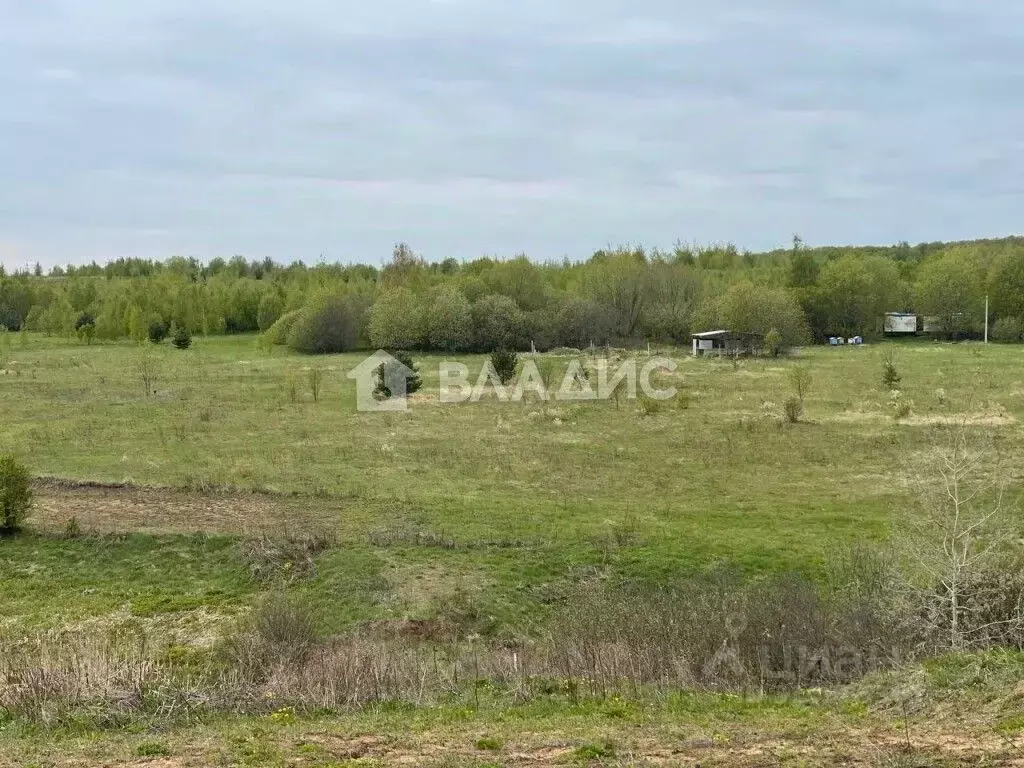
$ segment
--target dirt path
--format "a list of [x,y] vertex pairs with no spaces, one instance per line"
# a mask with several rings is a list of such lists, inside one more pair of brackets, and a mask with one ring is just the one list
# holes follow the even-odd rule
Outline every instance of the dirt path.
[[914,735],[909,746],[897,727],[877,724],[873,727],[853,728],[839,726],[808,733],[780,733],[771,728],[759,732],[755,726],[725,726],[713,732],[680,723],[647,726],[611,725],[601,729],[608,739],[595,739],[564,729],[512,732],[484,748],[479,745],[485,724],[417,733],[384,732],[354,736],[341,721],[336,729],[329,720],[318,726],[215,734],[180,732],[160,740],[167,756],[140,758],[130,756],[130,742],[92,743],[80,754],[57,754],[42,750],[55,766],[148,766],[152,768],[203,768],[207,766],[254,763],[240,758],[261,754],[269,765],[319,766],[352,765],[395,766],[503,766],[522,768],[574,765],[629,766],[725,766],[743,768],[774,766],[926,767],[931,766],[1024,766],[1021,740],[1000,739],[982,728],[961,730],[939,723]]

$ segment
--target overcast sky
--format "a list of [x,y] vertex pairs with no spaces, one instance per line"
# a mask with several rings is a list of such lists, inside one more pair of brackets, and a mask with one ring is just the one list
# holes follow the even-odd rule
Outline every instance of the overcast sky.
[[584,257],[604,244],[732,241],[755,250],[783,244],[797,231],[810,243],[882,243],[1004,235],[1024,231],[1024,4],[1017,0],[515,0],[376,0],[366,3],[319,0],[0,0],[0,260],[11,266],[174,255],[212,256],[381,262],[401,239],[431,259],[525,252],[536,258]]

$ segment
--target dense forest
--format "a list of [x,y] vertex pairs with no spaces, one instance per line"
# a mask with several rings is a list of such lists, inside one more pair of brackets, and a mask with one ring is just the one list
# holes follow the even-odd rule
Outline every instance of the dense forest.
[[976,336],[984,325],[986,296],[993,337],[1004,342],[1024,339],[1024,237],[911,246],[810,248],[795,236],[791,247],[763,253],[742,252],[730,245],[703,247],[679,245],[670,251],[626,247],[596,251],[588,260],[538,264],[526,258],[426,261],[404,244],[398,244],[386,266],[258,262],[239,257],[202,262],[178,257],[162,262],[133,259],[5,275],[0,269],[0,325],[58,335],[83,335],[84,339],[161,338],[172,327],[200,334],[262,332],[263,344],[284,344],[308,354],[374,347],[452,352],[588,346],[594,344],[688,343],[690,332],[718,328],[768,335],[783,346],[819,341],[831,335],[876,337],[886,311],[911,311],[936,318],[941,335],[955,339]]

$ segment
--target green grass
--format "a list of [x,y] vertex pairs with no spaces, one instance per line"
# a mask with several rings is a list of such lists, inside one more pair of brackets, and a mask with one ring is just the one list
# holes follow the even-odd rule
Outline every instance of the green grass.
[[[801,424],[782,424],[778,409],[788,395],[791,360],[698,361],[679,351],[675,384],[686,394],[661,408],[641,412],[632,404],[437,404],[437,357],[417,357],[426,383],[409,414],[356,413],[353,384],[345,376],[362,355],[310,358],[258,351],[252,337],[198,338],[190,351],[146,348],[159,359],[155,393],[145,394],[135,367],[141,350],[131,344],[78,344],[31,335],[14,342],[0,378],[0,449],[14,449],[38,477],[189,489],[194,493],[139,491],[133,507],[114,490],[97,494],[42,486],[30,534],[0,540],[0,636],[15,638],[41,631],[102,627],[140,630],[163,661],[183,670],[203,667],[213,643],[273,584],[252,579],[242,540],[262,526],[277,533],[327,528],[337,543],[316,556],[314,570],[288,587],[314,604],[322,633],[337,633],[371,619],[454,617],[481,634],[530,633],[577,584],[599,580],[661,585],[726,562],[752,575],[792,569],[826,579],[831,559],[850,543],[885,541],[892,514],[908,514],[913,502],[902,482],[910,460],[942,438],[941,421],[967,417],[997,436],[1016,477],[1024,454],[1024,347],[928,344],[895,346],[909,416],[897,422],[880,383],[882,348],[808,349],[802,359],[814,377]],[[275,765],[384,765],[400,755],[425,765],[505,765],[521,752],[538,764],[634,765],[639,755],[701,754],[708,764],[734,765],[728,745],[773,740],[759,759],[794,765],[833,764],[867,744],[870,764],[898,764],[904,702],[954,700],[989,719],[980,737],[1010,739],[1021,732],[1019,653],[996,652],[948,657],[867,678],[846,696],[807,692],[785,698],[678,691],[652,698],[573,700],[557,693],[514,704],[474,689],[473,700],[428,707],[388,705],[320,718],[290,713],[218,720],[171,732],[36,731],[0,712],[0,764],[58,764],[66,754],[91,762],[144,760],[168,755],[198,764]],[[825,731],[840,744],[817,763],[800,746]],[[309,365],[325,368],[324,390],[317,404],[302,390]],[[154,525],[149,498],[157,511],[179,503],[189,510]],[[63,537],[64,522],[74,514],[86,536]],[[297,403],[289,396],[288,379],[300,382]],[[475,373],[484,358],[463,358]],[[915,722],[914,742],[927,741]]]
[[607,702],[596,701],[573,704],[554,701],[515,705],[484,702],[478,707],[440,705],[428,707],[382,705],[348,713],[326,713],[296,717],[224,717],[185,727],[162,730],[158,738],[141,730],[85,732],[75,729],[59,729],[37,734],[18,727],[0,728],[0,755],[20,758],[19,764],[37,762],[51,766],[72,755],[81,760],[120,760],[172,756],[192,764],[282,766],[299,764],[323,767],[351,762],[355,765],[393,765],[398,758],[418,757],[413,764],[448,765],[520,765],[524,754],[540,765],[592,764],[629,765],[646,749],[678,748],[689,742],[727,747],[731,740],[805,731],[812,728],[835,730],[852,722],[879,725],[878,721],[850,720],[834,707],[820,703],[798,707],[783,699],[750,699],[746,717],[736,718],[721,696],[694,696],[685,712],[657,699],[624,701],[632,711],[643,714],[627,720],[607,715]]
[[[281,531],[298,525],[307,513],[336,533],[340,545],[318,557],[316,577],[297,586],[320,606],[326,629],[335,632],[363,619],[432,615],[455,601],[468,604],[486,631],[542,622],[548,605],[573,584],[594,577],[662,584],[724,562],[753,574],[794,569],[822,578],[833,555],[851,543],[885,541],[889,518],[910,506],[901,481],[907,460],[936,441],[938,420],[963,415],[1000,417],[984,427],[998,433],[1011,459],[1024,455],[1018,420],[1024,413],[1024,348],[923,343],[896,347],[904,397],[914,401],[911,416],[897,424],[880,383],[881,347],[808,349],[802,359],[813,378],[803,422],[788,426],[772,415],[789,394],[791,360],[723,361],[691,358],[680,350],[674,384],[686,394],[687,408],[673,402],[646,416],[632,404],[444,404],[436,403],[438,356],[419,356],[425,386],[408,414],[357,413],[348,371],[361,361],[359,353],[310,359],[283,351],[259,352],[253,337],[200,337],[188,351],[145,347],[158,358],[155,394],[146,394],[136,369],[141,350],[133,344],[82,344],[30,335],[13,343],[0,384],[0,447],[14,449],[36,474],[68,479],[198,489],[227,488],[299,495],[262,497]],[[0,587],[5,590],[7,624],[43,627],[110,615],[150,618],[199,610],[230,616],[264,587],[249,580],[236,537],[170,535],[70,540],[53,538],[64,522],[57,507],[34,523],[44,535],[0,542]],[[324,367],[324,389],[318,404],[303,390],[308,366]],[[105,525],[132,534],[133,518],[103,509]],[[232,524],[241,534],[255,513],[240,501]],[[86,531],[95,523],[87,506],[77,520]],[[292,402],[286,382],[299,380],[299,402]],[[485,358],[466,357],[474,375]]]
[[4,595],[5,620],[20,618],[25,625],[42,628],[69,625],[91,617],[117,613],[126,618],[148,618],[200,609],[216,612],[241,602],[254,589],[246,578],[236,542],[226,537],[186,536],[153,537],[133,535],[95,539],[62,540],[28,534],[0,542],[0,593]]

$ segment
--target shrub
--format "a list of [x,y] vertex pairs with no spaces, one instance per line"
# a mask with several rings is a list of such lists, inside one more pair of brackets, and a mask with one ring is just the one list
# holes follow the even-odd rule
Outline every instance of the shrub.
[[400,350],[394,350],[390,352],[394,360],[380,366],[377,370],[377,385],[374,392],[379,398],[387,399],[392,396],[392,392],[388,384],[396,381],[403,375],[402,366],[411,370],[412,374],[405,374],[406,387],[405,394],[410,395],[421,389],[423,383],[418,367],[408,353]]
[[263,337],[269,343],[273,345],[285,345],[293,325],[300,315],[302,310],[292,310],[281,315],[275,323],[268,329],[264,332]]
[[601,345],[608,343],[611,339],[614,321],[608,308],[591,301],[574,298],[566,298],[555,310],[554,330],[557,344],[582,349],[592,344]]
[[242,555],[248,566],[251,577],[257,582],[267,582],[276,581],[288,583],[314,578],[317,573],[315,557],[319,554],[332,548],[336,543],[336,537],[328,531],[315,531],[309,534],[291,535],[281,538],[274,538],[264,535],[245,541],[242,546]]
[[182,350],[188,349],[192,343],[191,333],[183,326],[179,326],[173,331],[171,339],[173,344],[177,349]]
[[169,330],[167,324],[162,321],[154,321],[149,326],[147,330],[147,334],[149,341],[156,344],[162,343],[167,337]]
[[96,333],[96,322],[94,317],[87,312],[82,312],[77,319],[75,323],[75,330],[80,339],[90,345]]
[[315,301],[302,310],[295,319],[289,332],[287,340],[288,346],[299,352],[307,354],[331,354],[349,351],[357,347],[360,339],[360,330],[363,324],[359,308],[350,296],[328,296]]
[[64,530],[64,537],[68,539],[74,539],[82,537],[82,529],[76,517],[72,516],[66,522]]
[[323,372],[321,368],[314,366],[309,369],[308,374],[308,381],[309,387],[314,403],[319,402],[323,378]]
[[794,295],[784,288],[772,288],[747,282],[741,282],[730,286],[721,297],[712,301],[705,311],[709,322],[713,322],[715,327],[728,328],[736,332],[768,335],[773,330],[777,330],[781,338],[780,351],[806,343],[809,333],[804,313]]
[[789,375],[790,380],[794,393],[800,402],[801,410],[803,409],[804,400],[812,385],[813,381],[810,370],[804,365],[796,365],[790,370]]
[[642,416],[648,416],[655,415],[663,411],[664,407],[664,402],[645,395],[641,395],[638,400],[638,410]]
[[913,405],[911,401],[901,397],[895,391],[890,402],[890,407],[893,412],[893,418],[897,421],[909,417],[911,414]]
[[146,395],[148,396],[154,393],[154,386],[158,372],[158,361],[152,353],[143,348],[136,363],[136,370],[143,384]]
[[526,317],[513,299],[503,295],[488,295],[480,299],[472,308],[475,340],[477,348],[482,351],[497,349],[527,349],[529,345]]
[[290,372],[284,377],[283,386],[285,394],[289,402],[296,403],[299,401],[299,381],[297,376],[294,372]]
[[33,497],[29,472],[12,454],[0,455],[0,533],[9,534],[19,532],[31,506]]
[[316,645],[319,635],[313,610],[308,603],[275,591],[257,604],[239,632],[228,639],[227,655],[245,671],[256,677],[267,676],[273,673],[276,664],[294,664],[302,661]]
[[470,303],[458,289],[450,286],[442,286],[434,292],[429,304],[425,320],[428,344],[434,348],[449,352],[456,352],[469,349],[473,342],[473,322]]
[[271,328],[277,322],[281,316],[284,308],[284,298],[276,291],[271,291],[263,296],[258,306],[257,323],[259,330],[265,332]]
[[902,380],[902,378],[895,365],[895,358],[891,351],[887,351],[883,358],[883,367],[881,379],[884,387],[890,390],[894,390]]
[[377,299],[370,313],[369,326],[370,339],[372,346],[382,349],[412,349],[421,345],[426,332],[424,328],[423,308],[419,298],[406,288],[402,287],[382,293]]
[[496,349],[490,354],[490,361],[502,384],[507,384],[511,382],[515,375],[518,362],[518,357],[516,351],[506,348]]
[[1024,323],[1020,318],[1014,317],[1005,317],[997,320],[993,327],[991,335],[993,340],[1001,342],[1013,343],[1021,341],[1024,336]]
[[803,415],[804,408],[803,403],[799,397],[795,396],[788,397],[784,404],[784,409],[786,420],[790,423],[797,423]]
[[765,354],[776,358],[781,352],[783,345],[783,338],[781,333],[776,328],[772,328],[766,335],[764,340]]
[[553,397],[560,385],[561,380],[558,374],[560,373],[560,366],[556,360],[549,358],[534,358],[536,362],[537,370],[540,380],[549,398]]

